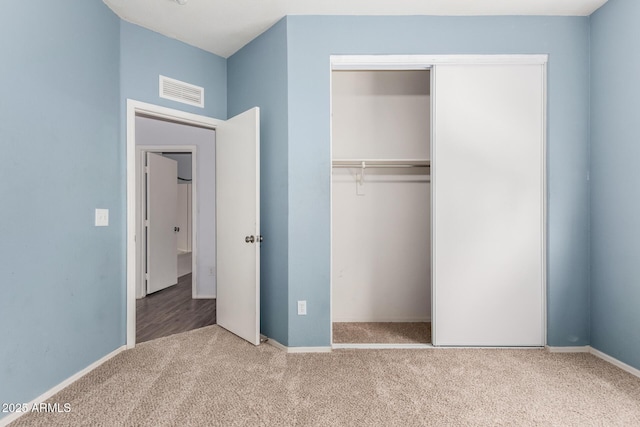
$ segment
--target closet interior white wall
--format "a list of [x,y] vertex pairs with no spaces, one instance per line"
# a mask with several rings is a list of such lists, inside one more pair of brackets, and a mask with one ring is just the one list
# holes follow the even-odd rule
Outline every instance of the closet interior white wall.
[[[405,328],[420,321],[424,344],[429,342],[427,324],[431,319],[430,284],[430,188],[429,175],[430,143],[430,71],[424,70],[333,70],[332,75],[332,265],[332,314],[334,325],[357,332],[363,328],[388,329],[388,322],[394,322]],[[357,342],[367,341],[364,336],[359,336]]]

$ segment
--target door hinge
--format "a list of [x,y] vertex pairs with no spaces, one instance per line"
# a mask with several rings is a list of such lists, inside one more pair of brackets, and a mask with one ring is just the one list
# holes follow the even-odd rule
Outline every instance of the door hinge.
[[147,175],[149,172],[149,167],[147,166],[144,167],[144,171]]
[[145,227],[149,227],[149,220],[144,220],[144,225]]
[[147,273],[145,273],[145,280],[147,280],[148,282],[149,278],[149,274]]

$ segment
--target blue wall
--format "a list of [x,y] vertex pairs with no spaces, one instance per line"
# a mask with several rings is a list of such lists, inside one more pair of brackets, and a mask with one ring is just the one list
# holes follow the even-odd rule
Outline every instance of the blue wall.
[[[325,346],[330,344],[330,238],[329,55],[337,54],[549,54],[548,83],[548,344],[555,346],[589,345],[589,189],[587,179],[589,152],[589,19],[579,17],[368,17],[290,16],[287,20],[288,29],[289,183],[289,346]],[[308,316],[296,316],[296,300],[308,300]]]
[[[121,93],[123,100],[123,108],[126,112],[126,98],[220,119],[227,119],[226,59],[125,21],[121,21],[120,45],[121,51]],[[159,97],[159,74],[199,86],[204,87],[205,108],[196,107]]]
[[261,332],[283,344],[288,344],[288,314],[287,309],[288,281],[288,150],[287,47],[286,17],[228,59],[228,116],[233,116],[255,106],[260,106],[261,115],[261,227],[266,240],[262,243],[261,258]]
[[[124,200],[120,178],[123,173],[119,135],[119,19],[100,1],[59,0],[55,2],[30,0],[4,4],[0,19],[0,79],[4,82],[0,104],[0,147],[2,154],[0,173],[0,236],[0,324],[3,330],[0,345],[0,402],[27,402],[124,344],[124,245],[122,208]],[[110,208],[110,227],[94,227],[94,208]]]
[[591,346],[635,367],[640,368],[640,169],[638,163],[640,156],[640,141],[638,135],[638,125],[640,117],[640,50],[638,46],[640,31],[637,20],[640,15],[640,3],[636,0],[610,0],[591,17],[592,32],[591,95],[591,264],[592,283],[591,306]]

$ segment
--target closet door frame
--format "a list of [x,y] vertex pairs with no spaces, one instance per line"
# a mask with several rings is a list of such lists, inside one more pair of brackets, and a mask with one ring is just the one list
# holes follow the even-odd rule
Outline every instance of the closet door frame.
[[[430,158],[433,163],[431,167],[431,212],[435,210],[434,204],[437,185],[434,172],[438,167],[434,149],[436,133],[435,118],[437,111],[437,95],[436,90],[437,68],[438,64],[457,65],[485,65],[518,64],[541,65],[543,69],[543,92],[542,169],[542,198],[541,202],[542,212],[542,281],[541,285],[542,301],[541,312],[544,346],[547,342],[547,186],[546,146],[547,142],[547,72],[548,54],[516,55],[330,55],[330,111],[332,107],[332,71],[345,70],[372,71],[379,70],[431,70],[431,113]],[[432,342],[437,347],[437,322],[435,306],[437,302],[436,269],[432,263],[431,274],[431,304]],[[330,313],[329,320],[330,340],[332,347],[344,347],[333,345],[333,256],[330,255]],[[434,224],[434,215],[431,215],[431,255],[433,260],[436,249],[437,236]],[[370,346],[354,345],[353,347],[369,348],[374,347],[396,347],[400,348],[411,347],[432,347],[432,345],[394,345]],[[330,118],[330,136],[329,141],[330,159],[333,159],[332,122]],[[333,248],[333,229],[332,218],[330,218],[330,247]],[[333,189],[332,180],[330,180],[330,212],[333,212],[332,199]],[[332,170],[328,176],[332,176]]]

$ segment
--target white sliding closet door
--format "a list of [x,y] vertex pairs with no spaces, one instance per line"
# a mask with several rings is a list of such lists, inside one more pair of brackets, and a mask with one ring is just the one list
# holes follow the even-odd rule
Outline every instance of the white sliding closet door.
[[434,93],[435,103],[432,177],[433,191],[434,344],[444,346],[544,346],[544,140],[545,66],[541,64],[525,65],[502,64],[498,65],[439,65],[435,66]]

